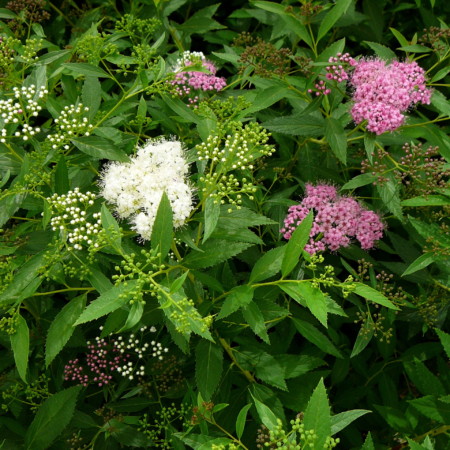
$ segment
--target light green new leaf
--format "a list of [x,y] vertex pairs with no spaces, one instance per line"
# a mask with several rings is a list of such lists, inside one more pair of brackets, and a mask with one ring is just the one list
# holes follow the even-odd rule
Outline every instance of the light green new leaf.
[[168,253],[172,244],[173,234],[173,214],[170,202],[165,191],[163,193],[158,208],[151,235],[151,248],[154,250],[158,249],[158,251],[161,255],[160,261],[162,262]]
[[204,213],[205,227],[203,239],[202,241],[203,243],[209,238],[216,227],[220,214],[220,205],[218,201],[212,197],[208,197],[205,203],[205,209]]
[[354,291],[357,294],[373,302],[394,310],[398,310],[400,309],[391,302],[391,301],[378,291],[362,283],[355,283],[356,287]]
[[275,414],[271,410],[271,409],[259,400],[257,399],[250,393],[252,397],[257,411],[262,423],[270,430],[274,430],[277,425],[277,418]]
[[45,359],[47,368],[60,351],[61,351],[72,335],[75,329],[74,324],[81,314],[86,305],[86,294],[74,298],[61,309],[51,324],[49,328],[46,340],[46,350]]
[[232,289],[225,300],[219,313],[217,317],[217,320],[224,318],[241,308],[246,306],[252,301],[253,297],[254,290],[251,286],[247,285],[242,285],[236,287]]
[[450,358],[450,334],[447,333],[442,330],[435,328],[435,330],[447,355],[448,358]]
[[26,377],[27,369],[28,365],[29,347],[29,331],[27,323],[25,319],[19,314],[15,333],[10,336],[11,345],[17,370],[22,380],[27,384]]
[[393,35],[394,35],[401,46],[405,46],[409,45],[409,43],[402,33],[395,29],[391,27],[389,28]]
[[450,198],[442,195],[430,195],[425,197],[420,196],[404,200],[401,203],[402,206],[418,207],[425,206],[443,206],[450,205]]
[[450,106],[449,101],[441,92],[437,90],[433,90],[432,96],[431,99],[431,103],[437,110],[437,111],[445,116],[450,116]]
[[409,275],[425,268],[431,264],[436,261],[436,257],[432,254],[427,253],[420,255],[416,260],[411,263],[401,276],[404,276]]
[[48,398],[40,407],[26,433],[25,438],[25,444],[24,448],[27,450],[46,450],[50,445],[62,432],[69,423],[72,418],[75,409],[77,397],[81,389],[81,386],[75,386],[59,392]]
[[341,17],[347,10],[352,2],[352,0],[337,0],[335,4],[320,23],[320,25],[317,38],[317,42],[321,40],[325,35]]
[[371,174],[372,173],[364,173],[366,174],[361,174],[356,176],[351,180],[344,184],[341,188],[341,190],[349,190],[364,186],[373,183],[377,178],[376,176]]
[[223,348],[215,343],[207,340],[200,340],[196,348],[196,379],[198,388],[202,396],[205,401],[210,401],[221,380],[223,365]]
[[345,166],[347,159],[347,137],[344,128],[341,123],[337,120],[331,117],[326,119],[325,132],[325,137],[332,151],[339,161],[341,161]]
[[261,311],[255,302],[250,302],[246,307],[242,309],[242,312],[245,320],[256,335],[258,335],[262,340],[268,344],[270,343],[265,324],[263,315],[262,315]]
[[305,410],[303,422],[306,430],[314,430],[317,437],[314,443],[316,448],[319,449],[323,448],[327,437],[331,435],[331,412],[325,387],[322,378],[319,382],[312,395]]
[[309,236],[313,221],[313,213],[310,211],[293,233],[287,244],[282,261],[281,268],[282,276],[285,277],[290,274],[297,264],[302,251],[309,239]]
[[71,141],[80,151],[96,159],[105,159],[123,162],[129,162],[129,157],[110,140],[99,136],[82,136],[80,137],[72,138]]
[[244,432],[247,415],[248,411],[251,407],[253,405],[249,404],[246,404],[240,411],[237,417],[235,426],[236,432],[238,439],[241,439],[243,432]]
[[264,280],[271,277],[278,273],[281,269],[282,263],[287,246],[276,247],[270,250],[266,253],[260,258],[258,260],[254,266],[251,273],[249,282],[253,283]]
[[116,310],[125,304],[130,301],[132,294],[138,283],[136,279],[119,284],[118,286],[114,286],[109,290],[90,303],[75,323],[74,326],[97,319]]
[[357,337],[351,353],[350,358],[351,358],[359,354],[363,350],[367,347],[373,336],[374,332],[374,327],[372,318],[369,314],[362,325]]
[[373,412],[369,410],[358,409],[347,411],[335,415],[331,417],[331,436],[336,434],[346,427],[351,423],[360,417],[364,415]]

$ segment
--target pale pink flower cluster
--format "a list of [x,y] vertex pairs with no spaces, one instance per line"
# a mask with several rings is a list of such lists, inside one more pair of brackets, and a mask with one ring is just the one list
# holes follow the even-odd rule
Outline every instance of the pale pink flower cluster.
[[290,207],[284,222],[284,227],[280,231],[286,239],[290,239],[292,234],[311,210],[315,213],[309,241],[305,247],[306,251],[311,254],[329,249],[335,251],[342,247],[347,247],[351,242],[353,238],[357,239],[363,249],[369,249],[373,247],[376,241],[382,237],[384,227],[378,215],[374,212],[366,209],[352,197],[345,197],[338,195],[337,190],[334,186],[323,184],[314,185],[306,184],[306,194],[301,203]]
[[353,98],[354,103],[351,112],[354,121],[358,124],[367,119],[367,130],[379,135],[387,131],[394,131],[403,124],[405,117],[403,113],[418,103],[430,104],[431,90],[426,87],[425,72],[416,62],[402,62],[394,61],[389,64],[377,58],[373,59],[360,60],[356,65],[350,79],[350,83],[354,89]]
[[[182,96],[191,94],[192,90],[201,91],[219,91],[226,86],[226,80],[222,77],[216,77],[217,69],[213,63],[207,60],[202,52],[190,52],[188,51],[183,53],[182,58],[177,61],[175,79],[171,82],[176,88],[178,95]],[[209,72],[202,72],[193,70],[189,70],[189,66],[195,65],[202,64],[200,65]],[[195,97],[191,99],[191,103],[195,103],[199,97]]]

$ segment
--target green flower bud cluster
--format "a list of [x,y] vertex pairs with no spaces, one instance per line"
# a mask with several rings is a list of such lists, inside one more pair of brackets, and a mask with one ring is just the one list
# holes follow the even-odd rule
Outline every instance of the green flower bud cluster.
[[128,34],[133,42],[136,43],[148,40],[155,32],[161,26],[161,22],[157,18],[153,18],[141,19],[134,16],[130,14],[124,14],[115,24],[115,30]]
[[0,86],[3,90],[11,85],[15,84],[14,76],[16,71],[14,67],[15,57],[16,52],[14,47],[21,43],[19,40],[11,36],[6,37],[2,36],[0,38]]
[[19,316],[18,312],[18,308],[13,308],[6,313],[9,315],[3,315],[0,320],[0,331],[6,332],[8,335],[12,335],[16,333],[18,322]]
[[43,47],[43,39],[30,38],[26,40],[25,44],[22,49],[22,53],[18,59],[19,61],[27,64],[31,64],[39,59],[37,54]]
[[86,62],[97,65],[101,60],[118,52],[117,46],[106,39],[105,36],[99,34],[89,35],[84,34],[77,42],[75,46],[75,51],[79,59]]

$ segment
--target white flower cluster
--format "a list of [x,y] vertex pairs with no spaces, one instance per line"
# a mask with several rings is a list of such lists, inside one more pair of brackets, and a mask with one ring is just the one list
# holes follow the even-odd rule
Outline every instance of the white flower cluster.
[[59,117],[54,120],[61,132],[47,136],[48,140],[52,143],[52,148],[56,149],[60,146],[64,146],[65,151],[69,149],[68,143],[71,138],[77,136],[89,136],[90,132],[93,127],[89,122],[88,118],[83,116],[85,112],[89,111],[89,107],[85,107],[81,104],[76,105],[65,106]]
[[39,105],[37,100],[43,99],[46,94],[48,94],[48,90],[44,87],[36,88],[35,84],[31,84],[29,87],[23,86],[19,89],[17,86],[13,88],[15,98],[21,100],[24,104],[25,109],[29,114],[33,116],[37,116],[42,107]]
[[[163,353],[168,353],[168,348],[162,346],[160,343],[153,340],[150,343],[146,342],[140,347],[141,340],[137,338],[134,334],[131,334],[126,341],[119,335],[116,341],[116,347],[121,354],[127,354],[134,351],[141,360],[146,352],[151,352],[151,356],[163,360]],[[127,377],[131,380],[133,379],[133,375],[142,376],[145,374],[145,365],[140,365],[135,371],[134,365],[130,360],[123,365],[118,367],[117,370],[122,376]],[[148,328],[144,326],[139,329],[142,333]],[[151,327],[149,332],[156,332],[156,327]]]
[[189,65],[194,64],[198,62],[202,62],[207,60],[203,52],[192,52],[187,50],[183,52],[182,57],[178,59],[173,70],[174,73],[178,72],[183,68]]
[[184,157],[182,145],[179,141],[162,141],[150,142],[138,150],[136,156],[126,163],[110,162],[101,174],[101,195],[110,203],[115,205],[116,212],[120,218],[129,218],[133,228],[145,241],[150,239],[153,226],[162,195],[165,191],[170,202],[173,213],[173,222],[175,227],[182,226],[192,210],[192,190],[185,179],[188,172],[188,165]]
[[84,194],[79,191],[78,187],[64,195],[55,194],[51,197],[47,199],[52,210],[56,210],[59,215],[53,216],[50,222],[53,231],[59,230],[72,246],[68,249],[82,250],[82,244],[91,245],[98,248],[95,238],[101,229],[101,222],[100,213],[93,213],[93,222],[88,221],[87,216],[86,209],[90,206],[94,204],[95,194],[88,192]]

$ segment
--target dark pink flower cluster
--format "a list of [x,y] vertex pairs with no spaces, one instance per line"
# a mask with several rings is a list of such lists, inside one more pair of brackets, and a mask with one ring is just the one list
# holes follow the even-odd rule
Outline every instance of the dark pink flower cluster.
[[357,239],[363,249],[369,249],[373,247],[376,241],[382,237],[384,227],[378,215],[374,212],[366,209],[357,201],[353,198],[340,196],[334,186],[323,184],[314,185],[306,184],[306,194],[301,203],[290,207],[284,222],[284,227],[280,231],[286,239],[290,239],[293,233],[310,211],[314,210],[314,219],[309,241],[305,247],[306,251],[311,254],[328,249],[334,252],[342,247],[347,247],[353,238]]
[[426,87],[425,72],[416,62],[401,62],[395,61],[389,64],[379,59],[368,59],[358,61],[349,81],[354,89],[353,98],[354,104],[351,110],[352,117],[357,124],[367,119],[367,130],[379,135],[387,131],[393,131],[403,124],[405,117],[403,113],[418,103],[430,104],[431,90]]
[[69,361],[64,368],[64,380],[69,381],[73,381],[84,386],[88,386],[88,384],[93,383],[99,386],[107,385],[112,378],[111,372],[115,371],[126,363],[129,357],[128,354],[121,352],[118,342],[114,340],[109,344],[105,339],[97,337],[94,343],[88,342],[88,350],[85,356],[85,362],[82,364],[78,358]]

